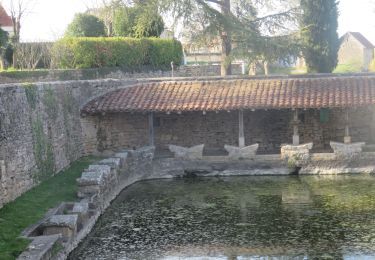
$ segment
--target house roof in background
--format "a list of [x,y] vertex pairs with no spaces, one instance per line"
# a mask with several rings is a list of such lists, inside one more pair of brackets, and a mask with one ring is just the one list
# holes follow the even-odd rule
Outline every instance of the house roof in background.
[[313,78],[301,78],[243,79],[200,81],[171,81],[143,83],[110,92],[91,101],[83,107],[82,114],[116,113],[121,112],[172,112],[195,111],[226,111],[244,109],[281,109],[300,108],[304,109],[315,108],[339,108],[375,105],[375,75],[368,75],[364,76],[340,76]]
[[7,13],[1,4],[0,2],[0,27],[8,27],[13,26],[13,23],[11,18]]
[[351,35],[358,41],[366,48],[375,48],[375,46],[365,37],[360,33],[358,32],[350,32],[346,33],[343,37],[344,38],[346,36]]

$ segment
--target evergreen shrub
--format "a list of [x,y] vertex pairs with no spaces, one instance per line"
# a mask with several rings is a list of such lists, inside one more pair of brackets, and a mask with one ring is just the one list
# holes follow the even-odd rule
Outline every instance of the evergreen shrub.
[[181,43],[175,39],[143,38],[139,39],[135,38],[117,37],[100,37],[96,38],[90,37],[83,37],[75,38],[71,38],[64,38],[56,42],[53,47],[53,64],[55,68],[62,69],[102,68],[103,67],[120,67],[129,70],[140,70],[145,68],[152,69],[169,69],[172,60],[176,66],[181,64],[183,56]]

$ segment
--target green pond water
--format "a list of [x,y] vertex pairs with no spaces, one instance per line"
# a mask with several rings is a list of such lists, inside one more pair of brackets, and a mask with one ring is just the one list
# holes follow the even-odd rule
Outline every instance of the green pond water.
[[201,259],[369,259],[375,259],[375,177],[360,175],[355,176],[305,177],[263,177],[201,178],[170,180],[156,180],[137,183],[124,190],[101,217],[90,234],[71,255],[69,259],[165,259],[169,260],[186,259],[196,260]]

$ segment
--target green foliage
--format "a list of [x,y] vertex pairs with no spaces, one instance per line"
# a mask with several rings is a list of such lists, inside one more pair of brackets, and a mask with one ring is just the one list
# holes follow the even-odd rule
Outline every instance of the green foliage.
[[114,36],[131,37],[135,36],[134,35],[134,28],[133,28],[136,23],[137,15],[136,8],[120,7],[122,8],[118,8],[114,11],[113,32]]
[[138,38],[147,37],[159,37],[164,29],[164,23],[163,19],[158,12],[158,9],[151,5],[138,5],[130,7],[125,6],[116,8],[114,13],[113,32],[114,36],[129,37],[134,37]]
[[371,72],[375,72],[375,57],[370,64],[369,67],[369,71]]
[[8,36],[7,32],[6,32],[2,29],[0,27],[0,48],[6,45],[8,41]]
[[49,209],[58,205],[58,203],[65,201],[72,201],[76,200],[77,185],[76,180],[87,166],[95,160],[92,158],[82,158],[76,162],[68,169],[55,176],[50,178],[31,190],[25,193],[14,201],[7,204],[0,210],[0,259],[5,260],[11,260],[16,259],[19,254],[28,246],[30,240],[18,238],[24,229],[40,220],[47,211]]
[[337,31],[338,25],[338,9],[336,0],[301,0],[301,5],[303,12],[301,23],[302,32],[301,33],[303,45],[303,52],[307,65],[308,73],[331,73],[337,65],[338,59],[337,55],[339,47],[339,40]]
[[[222,44],[222,72],[223,76],[231,73],[229,66],[235,56],[241,59],[256,60],[262,59],[267,61],[275,59],[275,54],[287,57],[290,50],[297,50],[286,37],[269,37],[269,35],[288,35],[297,29],[293,26],[296,19],[298,7],[296,6],[295,1],[272,1],[268,0],[246,1],[224,0],[220,1],[206,0],[183,0],[179,1],[169,0],[154,1],[160,8],[183,20],[185,27],[186,38],[190,38],[192,44],[199,42],[207,42],[206,46],[213,44],[217,45],[218,39]],[[270,13],[270,15],[259,15],[262,13]]]
[[70,37],[98,37],[105,36],[105,27],[104,23],[95,16],[88,14],[76,14],[73,20],[69,25],[66,32],[65,31],[65,36]]
[[148,40],[150,48],[148,53],[149,63],[153,68],[170,68],[170,62],[173,61],[175,65],[180,65],[183,58],[181,42],[174,40],[152,38],[148,39]]
[[137,38],[129,38],[115,37],[113,38],[65,38],[55,43],[53,52],[54,54],[54,66],[60,69],[73,68],[71,69],[90,68],[113,67],[120,67],[135,70],[145,67],[150,67],[153,69],[165,69],[170,67],[171,60],[177,65],[181,64],[183,56],[181,43],[175,40],[169,40],[149,38],[135,39]]
[[361,67],[362,67],[360,63],[350,63],[348,64],[338,64],[338,65],[333,72],[334,73],[343,73],[341,74],[348,73],[356,73],[361,72]]
[[155,11],[151,12],[144,12],[138,16],[137,21],[134,27],[133,26],[134,33],[134,37],[140,38],[145,37],[159,37],[163,31],[164,29],[164,22],[162,17]]
[[53,257],[58,256],[56,255],[64,249],[64,248],[61,242],[55,242],[52,248],[51,252],[51,256]]
[[5,68],[3,63],[5,58],[6,51],[8,46],[8,36],[7,32],[6,32],[0,28],[0,70]]

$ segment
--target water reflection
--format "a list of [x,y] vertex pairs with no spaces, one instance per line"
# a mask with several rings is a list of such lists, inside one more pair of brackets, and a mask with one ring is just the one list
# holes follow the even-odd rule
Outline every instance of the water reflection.
[[165,259],[169,260],[180,259],[279,259],[375,259],[375,178],[370,176],[354,176],[318,177],[309,176],[305,177],[254,177],[214,178],[175,180],[161,180],[138,183],[124,190],[100,219],[93,231],[69,259]]

